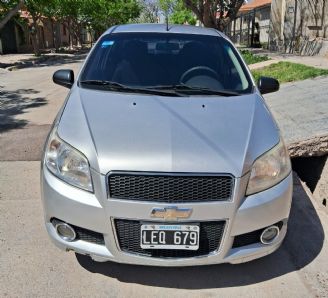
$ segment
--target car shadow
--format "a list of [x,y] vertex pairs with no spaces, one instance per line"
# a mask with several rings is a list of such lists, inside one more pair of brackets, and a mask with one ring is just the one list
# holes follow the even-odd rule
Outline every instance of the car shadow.
[[297,178],[295,178],[293,200],[289,222],[288,232],[285,240],[279,250],[272,254],[263,258],[247,263],[235,265],[227,264],[204,266],[172,268],[162,267],[153,267],[119,264],[111,262],[99,263],[92,261],[88,256],[76,255],[78,261],[81,266],[90,272],[100,274],[117,279],[122,282],[160,287],[188,289],[205,289],[227,287],[233,287],[253,284],[271,279],[301,269],[313,261],[320,252],[322,248],[324,240],[324,232],[320,220],[310,199]]
[[16,119],[15,116],[24,113],[26,109],[34,108],[38,107],[47,103],[46,99],[42,97],[35,97],[39,91],[32,89],[18,89],[14,91],[9,91],[0,86],[0,133],[6,132],[6,131],[17,128],[21,128],[28,124],[28,121],[20,119]]

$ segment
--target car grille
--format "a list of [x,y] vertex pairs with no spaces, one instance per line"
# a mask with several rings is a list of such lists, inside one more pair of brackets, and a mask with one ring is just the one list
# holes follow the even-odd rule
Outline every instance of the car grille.
[[229,176],[197,176],[193,175],[189,176],[181,175],[183,176],[158,174],[153,175],[137,174],[116,174],[114,173],[108,176],[109,192],[111,198],[132,200],[141,201],[152,201],[170,203],[201,202],[208,201],[227,201],[232,197],[233,187],[233,178]]
[[199,256],[204,256],[215,251],[219,248],[223,234],[225,225],[225,221],[200,222],[200,229],[199,248],[197,251],[187,250],[176,250],[154,249],[147,250],[140,247],[141,227],[142,222],[138,221],[117,219],[115,221],[115,226],[120,249],[125,252],[138,254],[151,257],[164,258],[185,258]]

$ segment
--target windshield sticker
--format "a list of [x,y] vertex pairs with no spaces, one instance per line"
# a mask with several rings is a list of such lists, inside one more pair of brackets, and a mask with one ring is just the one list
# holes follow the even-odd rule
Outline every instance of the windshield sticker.
[[101,45],[102,48],[108,48],[106,47],[110,46],[114,44],[114,41],[103,41]]

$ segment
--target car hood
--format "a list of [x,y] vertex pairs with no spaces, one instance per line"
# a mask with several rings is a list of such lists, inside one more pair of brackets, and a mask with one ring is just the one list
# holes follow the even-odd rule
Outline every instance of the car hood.
[[113,171],[134,171],[230,173],[236,177],[244,175],[250,168],[255,159],[279,142],[279,133],[276,125],[261,96],[255,93],[247,95],[230,97],[206,96],[172,97],[121,93],[78,88],[76,85],[71,92],[58,125],[58,136],[83,153],[88,158],[91,168],[103,174]]

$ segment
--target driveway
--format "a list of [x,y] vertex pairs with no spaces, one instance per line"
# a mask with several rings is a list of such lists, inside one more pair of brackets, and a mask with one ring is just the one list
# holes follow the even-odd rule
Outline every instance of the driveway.
[[[229,297],[233,296],[254,297],[328,297],[328,244],[325,236],[328,231],[328,216],[311,198],[311,193],[295,178],[294,197],[287,238],[280,249],[272,255],[246,264],[234,265],[229,264],[186,268],[164,268],[123,265],[112,263],[93,263],[86,257],[63,252],[54,247],[47,236],[43,223],[39,184],[40,153],[45,137],[57,112],[62,104],[68,90],[51,84],[51,74],[60,66],[51,66],[0,73],[0,130],[0,297],[113,297],[121,296],[140,297]],[[321,95],[327,99],[327,95],[321,86],[328,83],[328,78],[323,78],[306,83],[307,89],[295,94],[292,89],[300,90],[300,84],[283,86],[281,92],[265,97],[272,108],[288,141],[310,135],[315,132],[311,127],[305,128],[309,119],[304,114],[311,112],[310,124],[326,133],[328,123],[324,120],[328,112]],[[78,69],[80,63],[72,63],[60,67]]]

